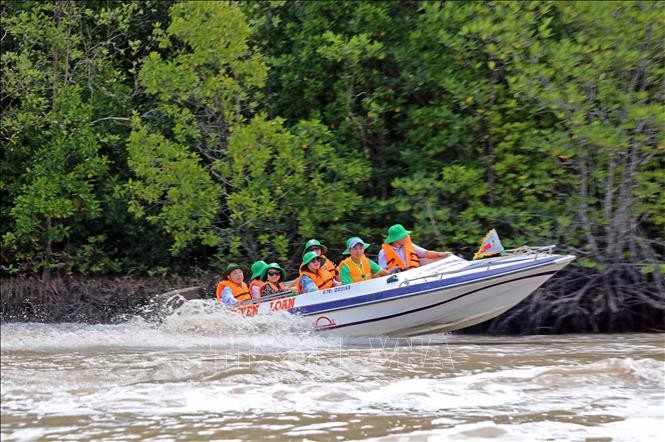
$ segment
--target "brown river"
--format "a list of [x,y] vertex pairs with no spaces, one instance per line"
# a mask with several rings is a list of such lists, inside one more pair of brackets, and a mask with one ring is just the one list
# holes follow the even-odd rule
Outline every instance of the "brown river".
[[158,324],[135,318],[113,325],[6,323],[1,324],[1,441],[247,440],[510,441],[660,441],[665,433],[665,334],[648,334],[497,337],[442,334],[408,339],[328,337],[308,331],[309,322],[289,315],[246,318],[190,303]]

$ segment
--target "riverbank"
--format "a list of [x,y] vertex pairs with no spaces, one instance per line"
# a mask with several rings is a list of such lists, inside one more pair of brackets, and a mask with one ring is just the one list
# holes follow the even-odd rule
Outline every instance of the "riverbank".
[[[170,296],[162,294],[187,287],[200,287],[192,292],[196,297],[213,298],[216,281],[215,275],[206,274],[197,276],[139,277],[130,276],[85,278],[79,277],[55,278],[46,283],[37,277],[0,278],[1,287],[0,318],[1,322],[42,322],[46,323],[73,322],[96,324],[108,324],[122,322],[137,315],[152,320],[164,313],[163,306]],[[578,287],[573,283],[576,279],[574,274],[564,272],[509,311],[491,321],[463,330],[469,334],[514,335],[537,334],[665,332],[665,294],[649,293],[633,296],[617,287],[613,289],[588,288],[586,283]]]
[[47,323],[68,322],[95,323],[112,323],[121,321],[130,316],[151,314],[151,306],[157,302],[159,295],[178,289],[196,286],[201,288],[201,297],[212,297],[214,288],[214,277],[205,275],[196,277],[173,276],[165,277],[106,277],[84,278],[73,277],[52,279],[46,283],[37,277],[4,278],[0,280],[1,287],[0,320],[4,322],[43,322]]

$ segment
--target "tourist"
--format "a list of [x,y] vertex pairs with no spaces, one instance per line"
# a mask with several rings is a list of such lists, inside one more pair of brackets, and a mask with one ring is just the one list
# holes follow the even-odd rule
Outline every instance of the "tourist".
[[388,229],[388,235],[383,244],[378,256],[378,264],[384,269],[390,271],[399,271],[419,267],[421,258],[436,260],[450,256],[451,252],[443,252],[427,250],[413,243],[410,238],[411,231],[407,230],[400,224],[395,224]]
[[264,269],[261,275],[261,280],[263,283],[260,294],[261,297],[265,297],[278,292],[282,292],[289,289],[287,289],[283,282],[286,278],[286,273],[284,269],[280,267],[278,263],[269,263]]
[[249,292],[249,288],[244,281],[244,275],[242,267],[238,264],[230,263],[226,268],[223,274],[223,279],[219,281],[216,290],[216,299],[226,305],[233,305],[251,300],[252,298]]
[[314,252],[310,251],[303,256],[303,263],[301,264],[299,277],[296,282],[296,287],[299,293],[305,293],[330,288],[337,285],[331,272],[322,268],[325,263],[325,259]]
[[350,256],[342,261],[339,266],[341,284],[349,284],[371,279],[375,277],[388,275],[388,271],[384,270],[375,262],[369,259],[365,255],[365,250],[371,245],[366,243],[360,237],[352,237],[347,240],[346,245],[346,249],[342,254]]
[[252,271],[251,280],[249,286],[249,290],[252,297],[255,300],[259,299],[261,290],[265,283],[261,280],[261,276],[267,265],[266,261],[260,260],[253,263],[251,267],[251,273]]
[[326,254],[328,250],[326,246],[322,244],[316,239],[311,239],[306,242],[303,254],[305,254],[308,252],[313,252],[325,259],[325,262],[322,267],[323,269],[333,273],[336,280],[339,280],[339,275],[338,270],[335,265],[331,260],[327,258]]

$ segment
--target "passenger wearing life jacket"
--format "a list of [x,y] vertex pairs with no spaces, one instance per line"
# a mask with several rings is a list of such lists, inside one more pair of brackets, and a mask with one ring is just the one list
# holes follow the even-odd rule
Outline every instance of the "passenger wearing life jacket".
[[311,239],[306,242],[304,249],[303,255],[308,252],[314,252],[325,259],[325,262],[322,267],[325,270],[327,270],[333,274],[335,278],[335,280],[339,281],[339,273],[337,268],[331,260],[327,258],[326,254],[328,250],[326,246],[322,244],[316,239]]
[[289,289],[282,283],[286,278],[286,273],[284,269],[280,267],[278,263],[271,263],[266,265],[261,275],[261,280],[263,283],[260,294],[261,298],[278,292],[282,292]]
[[410,238],[411,231],[407,230],[400,224],[395,224],[388,229],[388,234],[378,255],[378,264],[384,269],[393,272],[419,267],[421,258],[436,260],[450,256],[452,252],[440,252],[427,250],[413,243]]
[[251,295],[254,300],[260,299],[260,292],[265,283],[261,280],[261,276],[263,272],[268,264],[264,260],[260,260],[253,263],[251,267],[251,280],[248,287]]
[[243,282],[244,276],[242,267],[237,264],[229,264],[223,274],[223,279],[219,281],[216,290],[216,294],[217,300],[227,305],[233,305],[251,300],[252,298],[249,292],[249,287]]
[[339,284],[334,279],[333,274],[327,270],[321,268],[325,262],[325,258],[318,255],[314,252],[307,252],[303,257],[303,263],[301,264],[299,277],[296,281],[296,288],[300,294],[330,288]]
[[346,243],[346,248],[343,252],[344,255],[351,255],[339,264],[340,278],[342,285],[349,284],[371,279],[378,276],[384,276],[388,274],[387,270],[382,269],[379,265],[365,256],[365,250],[371,245],[365,243],[360,237],[350,237]]

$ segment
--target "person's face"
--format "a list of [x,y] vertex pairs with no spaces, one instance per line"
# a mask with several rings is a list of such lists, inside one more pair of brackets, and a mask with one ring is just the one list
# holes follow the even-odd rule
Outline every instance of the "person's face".
[[236,269],[229,273],[228,278],[228,279],[237,284],[239,284],[243,282],[244,276],[242,269]]
[[281,278],[281,273],[277,270],[272,270],[272,269],[267,272],[267,278],[269,282],[273,282],[274,283],[278,282]]
[[357,261],[364,255],[364,245],[361,243],[359,243],[349,249],[349,253],[352,259],[353,259]]
[[314,259],[308,263],[308,269],[313,272],[315,272],[321,267],[321,263],[319,259]]
[[405,244],[407,240],[408,236],[405,236],[405,237],[397,241],[396,242],[399,247],[403,247]]
[[307,250],[310,251],[311,251],[315,253],[319,256],[322,254],[322,248],[318,246],[314,245],[316,246],[312,246]]

